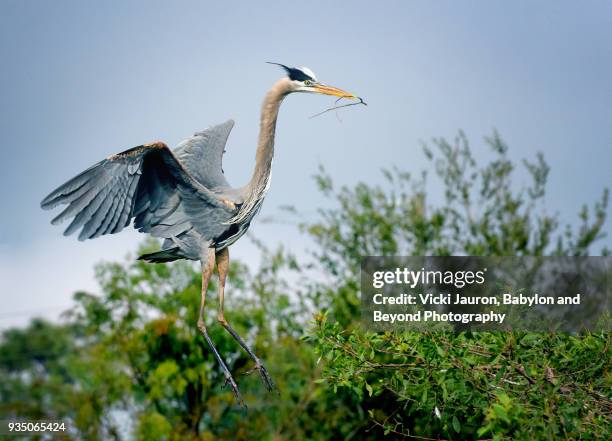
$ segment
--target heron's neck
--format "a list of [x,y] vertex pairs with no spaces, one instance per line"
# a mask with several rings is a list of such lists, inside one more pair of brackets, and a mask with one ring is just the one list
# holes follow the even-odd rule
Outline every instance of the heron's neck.
[[257,193],[261,197],[267,188],[269,182],[274,151],[274,146],[276,125],[279,109],[282,102],[289,92],[289,81],[285,78],[276,82],[266,95],[262,104],[258,145],[256,153],[256,163],[252,178],[249,184],[251,191]]

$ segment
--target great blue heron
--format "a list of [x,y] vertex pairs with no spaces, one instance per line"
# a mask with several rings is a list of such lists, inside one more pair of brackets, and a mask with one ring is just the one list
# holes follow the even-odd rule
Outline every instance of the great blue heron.
[[79,240],[91,239],[106,234],[119,232],[134,219],[134,227],[141,231],[164,239],[161,251],[143,255],[138,258],[150,262],[167,262],[179,259],[200,260],[202,273],[201,302],[197,325],[214,354],[238,402],[244,405],[238,386],[209,336],[205,324],[204,315],[207,287],[216,262],[219,275],[219,301],[218,320],[253,360],[265,386],[271,392],[274,388],[274,384],[262,362],[230,325],[224,315],[224,290],[229,264],[228,247],[245,234],[253,218],[259,210],[269,187],[277,118],[280,105],[285,97],[294,92],[316,93],[351,99],[358,98],[343,90],[320,83],[309,68],[293,68],[279,64],[288,75],[277,81],[267,93],[262,104],[259,137],[252,178],[244,187],[232,188],[225,177],[222,167],[222,158],[228,136],[234,124],[232,120],[197,133],[181,142],[173,152],[162,141],[144,144],[110,156],[84,171],[49,194],[41,203],[42,209],[50,209],[61,204],[69,205],[51,222],[56,225],[69,218],[74,218],[63,234],[69,235],[81,228]]

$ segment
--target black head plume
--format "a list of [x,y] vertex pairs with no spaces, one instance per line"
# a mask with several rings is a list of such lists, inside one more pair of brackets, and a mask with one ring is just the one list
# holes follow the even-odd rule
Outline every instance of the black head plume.
[[266,63],[271,64],[277,65],[283,68],[286,72],[288,76],[291,80],[298,81],[307,81],[305,80],[313,81],[317,79],[310,75],[303,70],[299,68],[289,67],[280,63],[270,62]]

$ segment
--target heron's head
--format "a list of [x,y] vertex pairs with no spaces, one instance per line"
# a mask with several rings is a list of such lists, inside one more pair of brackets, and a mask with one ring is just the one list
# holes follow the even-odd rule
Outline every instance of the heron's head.
[[320,83],[312,70],[306,67],[289,67],[279,63],[267,62],[270,64],[274,64],[280,66],[286,71],[289,81],[290,92],[315,93],[334,96],[342,98],[353,99],[359,98],[348,92],[338,88]]

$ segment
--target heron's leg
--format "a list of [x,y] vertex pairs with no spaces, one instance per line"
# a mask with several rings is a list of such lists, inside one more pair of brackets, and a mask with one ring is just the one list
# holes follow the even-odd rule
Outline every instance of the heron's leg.
[[273,382],[265,367],[260,360],[249,347],[246,343],[236,332],[230,325],[224,316],[224,292],[225,284],[229,267],[229,255],[228,248],[225,248],[216,254],[216,259],[219,276],[219,303],[218,320],[221,324],[247,353],[251,359],[255,362],[255,367],[259,372],[263,382],[268,391],[272,391],[275,387]]
[[213,352],[224,373],[225,379],[225,383],[230,385],[237,400],[242,406],[246,407],[236,383],[230,372],[213,343],[208,334],[204,319],[204,314],[207,290],[210,278],[213,272],[215,263],[215,252],[213,248],[209,249],[207,258],[202,260],[202,277],[201,298],[201,302],[198,322],[197,325]]

